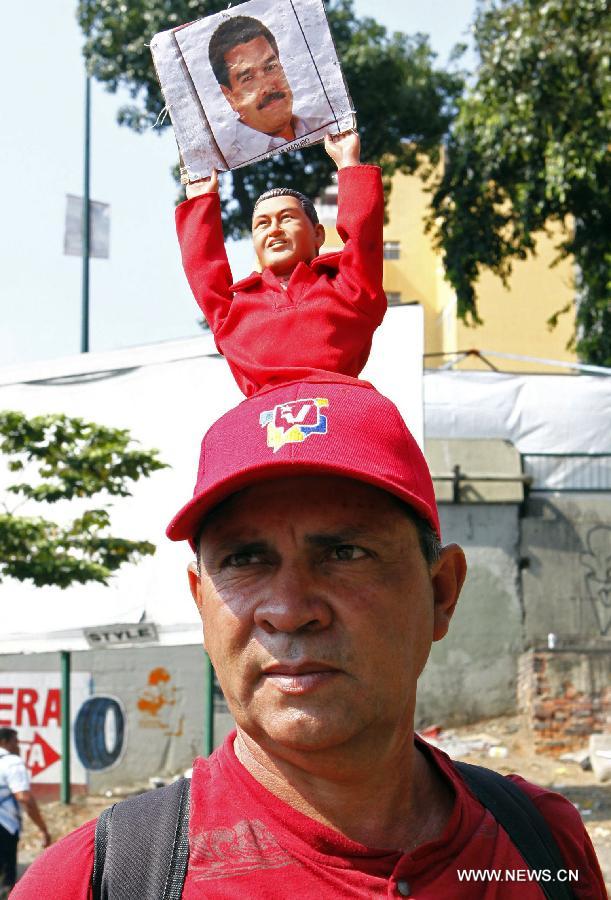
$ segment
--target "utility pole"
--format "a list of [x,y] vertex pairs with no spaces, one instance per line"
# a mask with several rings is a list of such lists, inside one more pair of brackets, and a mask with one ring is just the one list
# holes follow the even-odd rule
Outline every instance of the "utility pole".
[[81,352],[85,353],[89,352],[89,275],[91,224],[90,203],[90,159],[91,115],[91,78],[86,68],[85,93],[84,151],[84,162],[82,224],[82,305]]
[[214,749],[214,670],[208,653],[204,651],[204,755],[207,757],[211,755]]
[[71,683],[71,655],[69,651],[60,651],[61,675],[61,769],[60,802],[64,804],[71,804],[71,712],[70,705]]

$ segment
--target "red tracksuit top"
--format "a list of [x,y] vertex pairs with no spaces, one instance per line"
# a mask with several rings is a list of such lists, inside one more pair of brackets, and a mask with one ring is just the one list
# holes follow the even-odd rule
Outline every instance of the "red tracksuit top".
[[382,320],[388,304],[382,287],[383,259],[383,193],[380,170],[377,166],[361,165],[339,170],[339,185],[337,230],[345,245],[342,251],[321,255],[308,264],[298,262],[285,289],[270,269],[253,273],[234,285],[224,245],[219,196],[215,192],[182,202],[176,209],[176,224],[185,272],[194,295],[213,332],[217,348],[225,356],[239,387],[247,397],[265,386],[332,372],[357,378],[369,357],[373,333]]

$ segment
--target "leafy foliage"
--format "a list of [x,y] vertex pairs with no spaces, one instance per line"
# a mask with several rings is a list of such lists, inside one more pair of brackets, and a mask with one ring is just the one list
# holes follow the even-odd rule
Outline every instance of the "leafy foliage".
[[106,585],[111,574],[123,564],[154,553],[154,545],[146,541],[133,541],[109,535],[110,518],[106,509],[89,509],[65,527],[43,517],[28,517],[15,514],[18,507],[28,501],[52,503],[79,498],[89,498],[102,493],[112,496],[130,496],[129,484],[167,466],[158,459],[157,451],[131,448],[132,438],[127,430],[113,429],[63,415],[46,415],[29,419],[20,411],[0,411],[0,452],[8,457],[7,467],[10,472],[27,474],[28,478],[8,485],[6,494],[18,498],[17,507],[0,513],[0,576],[32,581],[37,586],[54,585],[64,588],[74,583],[100,582]]
[[[447,276],[457,292],[459,313],[474,324],[478,322],[475,288],[482,267],[489,268],[507,283],[514,259],[523,259],[535,251],[535,235],[555,222],[563,230],[557,258],[573,257],[578,268],[577,334],[574,346],[584,361],[611,367],[611,254],[608,237],[611,232],[611,167],[609,161],[609,43],[611,24],[606,0],[482,0],[476,21],[475,36],[480,62],[474,82],[461,101],[447,147],[447,165],[433,192],[430,225],[443,251]],[[568,307],[549,320],[553,324]]]
[[[358,115],[364,156],[381,164],[389,188],[391,175],[398,170],[409,174],[417,169],[424,153],[434,162],[454,113],[454,103],[462,88],[461,77],[434,69],[434,56],[424,35],[390,34],[374,20],[356,18],[351,0],[329,0],[326,11]],[[85,51],[91,73],[111,91],[126,86],[135,102],[119,111],[119,122],[141,132],[154,124],[164,105],[147,44],[155,33],[227,8],[223,0],[80,0],[79,21],[87,37]],[[329,184],[334,166],[321,147],[283,155],[231,173],[231,193],[223,205],[226,234],[237,237],[249,230],[253,201],[264,191],[278,184],[298,189],[313,197]]]

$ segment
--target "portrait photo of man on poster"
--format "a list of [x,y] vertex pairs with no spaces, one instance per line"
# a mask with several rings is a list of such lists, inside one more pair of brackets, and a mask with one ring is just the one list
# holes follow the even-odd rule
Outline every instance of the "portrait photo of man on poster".
[[151,45],[155,63],[189,180],[206,177],[213,167],[220,171],[247,165],[276,152],[302,148],[323,139],[326,134],[340,133],[354,127],[354,114],[330,31],[322,0],[249,0],[240,5],[173,30],[156,35]]
[[[294,108],[294,94],[281,59],[277,40],[271,31],[259,20],[248,16],[235,16],[224,20],[212,35],[208,49],[210,64],[223,95],[234,115],[234,137],[230,150],[225,155],[231,165],[239,165],[244,157],[253,158],[285,143],[312,134],[334,121],[333,110],[320,88],[314,103],[309,102],[306,115],[297,115]],[[316,89],[316,78],[312,77],[312,86]],[[305,74],[303,64],[300,75]]]

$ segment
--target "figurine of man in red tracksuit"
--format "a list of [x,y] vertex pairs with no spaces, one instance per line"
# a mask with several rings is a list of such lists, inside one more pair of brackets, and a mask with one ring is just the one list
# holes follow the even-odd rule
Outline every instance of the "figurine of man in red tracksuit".
[[318,255],[326,235],[311,201],[299,192],[281,188],[264,193],[255,204],[252,223],[253,244],[260,269],[234,285],[224,246],[217,175],[187,186],[187,200],[176,209],[176,223],[185,271],[192,291],[211,328],[219,351],[224,355],[241,390],[248,397],[266,386],[330,373],[357,378],[369,357],[373,333],[382,321],[388,304],[382,287],[383,261],[383,191],[379,167],[360,164],[360,141],[355,131],[325,138],[325,149],[338,167],[338,205],[337,230],[345,245],[342,251]]

